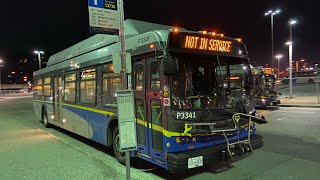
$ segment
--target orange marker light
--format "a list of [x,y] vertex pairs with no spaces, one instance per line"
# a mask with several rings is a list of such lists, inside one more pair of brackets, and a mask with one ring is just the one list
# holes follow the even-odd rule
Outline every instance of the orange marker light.
[[112,71],[114,71],[114,66],[112,64],[110,67],[109,65],[109,70]]
[[154,49],[155,47],[155,45],[154,44],[150,44],[150,49]]
[[243,40],[240,38],[238,38],[237,41],[240,42]]
[[207,31],[202,31],[202,34],[207,34]]
[[179,28],[175,27],[174,29],[173,27],[173,32],[179,32]]
[[212,32],[211,35],[215,36],[217,34],[214,32]]
[[220,37],[224,37],[224,34],[220,34]]

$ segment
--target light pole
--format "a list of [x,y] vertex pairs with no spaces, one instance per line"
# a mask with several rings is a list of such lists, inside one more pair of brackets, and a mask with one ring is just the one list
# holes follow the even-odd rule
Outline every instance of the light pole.
[[277,73],[278,71],[277,75],[278,79],[280,79],[279,76],[280,67],[279,62],[281,57],[282,59],[282,55],[276,55],[276,57],[278,60],[278,69]]
[[287,22],[289,23],[290,35],[290,41],[285,44],[289,45],[289,72],[290,76],[289,74],[290,78],[290,98],[292,98],[293,97],[292,92],[292,55],[293,57],[292,52],[293,51],[292,48],[293,50],[292,44],[293,46],[292,30],[292,26],[297,23],[297,21],[293,19],[291,19]]
[[3,65],[3,60],[0,59],[0,96],[2,91],[1,82],[1,67],[3,66],[2,63]]
[[291,98],[293,97],[292,92],[292,44],[294,44],[290,41],[289,41],[285,44],[289,46],[289,77],[290,93],[290,98]]
[[44,52],[42,51],[35,50],[34,53],[38,55],[39,69],[40,71],[41,67],[41,55],[39,54],[44,54]]
[[273,43],[274,39],[273,34],[273,16],[279,13],[280,13],[280,9],[278,9],[274,11],[273,10],[269,10],[269,11],[265,13],[265,17],[266,16],[270,15],[271,19],[271,46],[272,46],[271,51],[271,55],[272,67],[270,68],[273,68],[274,64],[273,59],[274,61],[274,47]]
[[292,42],[293,41],[292,38],[292,25],[296,24],[298,22],[296,20],[292,19],[290,19],[288,23],[289,23],[290,33],[290,41]]

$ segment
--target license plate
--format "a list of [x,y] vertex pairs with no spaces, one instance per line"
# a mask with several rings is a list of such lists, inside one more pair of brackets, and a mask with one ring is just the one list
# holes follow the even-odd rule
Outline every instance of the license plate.
[[188,167],[189,169],[198,167],[203,166],[203,156],[198,156],[200,157],[189,158],[188,161]]
[[273,102],[270,102],[270,106],[273,106]]

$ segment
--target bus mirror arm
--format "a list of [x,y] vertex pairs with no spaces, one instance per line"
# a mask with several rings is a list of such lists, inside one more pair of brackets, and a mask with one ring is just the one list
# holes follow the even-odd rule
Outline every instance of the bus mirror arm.
[[266,124],[269,122],[264,118],[266,117],[262,116],[260,117],[252,117],[251,121],[255,122],[259,124]]

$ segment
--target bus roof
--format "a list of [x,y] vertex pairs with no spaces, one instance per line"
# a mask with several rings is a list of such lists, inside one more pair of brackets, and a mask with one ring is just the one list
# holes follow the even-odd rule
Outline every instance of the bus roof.
[[[116,35],[111,35],[97,34],[74,45],[66,49],[51,56],[48,61],[47,66],[51,66],[58,63],[86,53],[115,43],[119,41],[118,36]],[[173,27],[171,26],[163,25],[141,21],[130,19],[124,21],[125,35],[126,39],[142,34],[148,32],[158,30],[168,30],[168,31]]]

